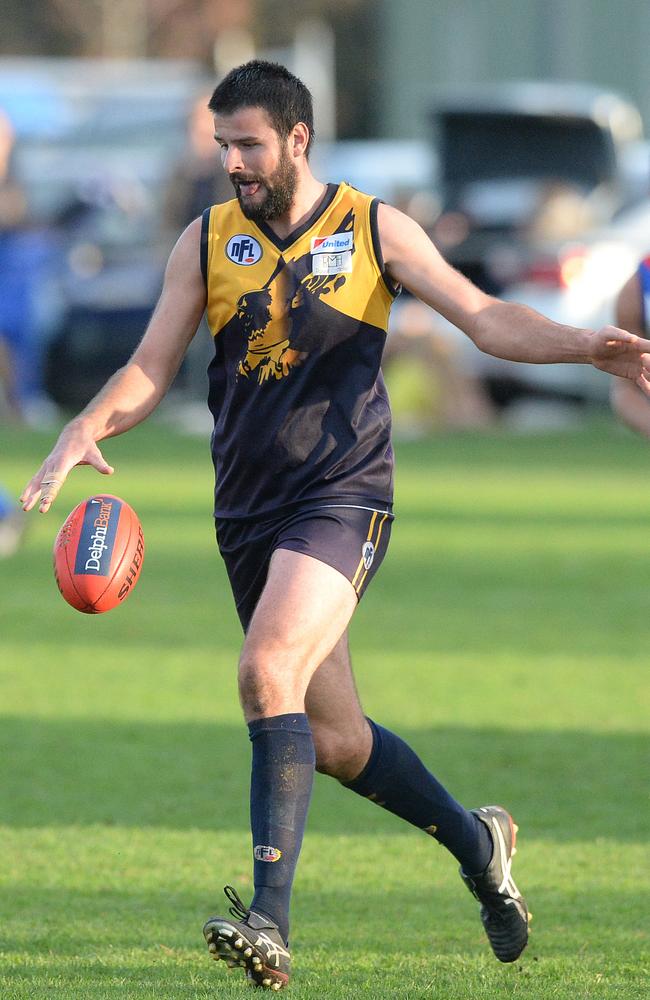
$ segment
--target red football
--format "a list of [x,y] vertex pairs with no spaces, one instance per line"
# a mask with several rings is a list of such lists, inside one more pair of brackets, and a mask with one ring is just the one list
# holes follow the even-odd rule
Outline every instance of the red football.
[[135,512],[123,499],[107,494],[91,496],[74,508],[61,528],[55,541],[53,555],[55,578],[62,596],[75,609],[90,614],[105,612],[120,604],[132,590],[139,577],[144,557],[144,539],[141,524]]

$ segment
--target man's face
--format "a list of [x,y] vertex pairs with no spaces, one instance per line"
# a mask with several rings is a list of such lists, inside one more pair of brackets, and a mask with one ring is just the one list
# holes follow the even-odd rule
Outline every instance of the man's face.
[[297,183],[297,170],[289,150],[289,140],[281,140],[263,109],[256,107],[245,107],[228,115],[220,114],[214,115],[215,139],[220,144],[222,163],[233,185],[240,205],[245,216],[254,221],[264,221],[276,219],[284,215],[292,205]]

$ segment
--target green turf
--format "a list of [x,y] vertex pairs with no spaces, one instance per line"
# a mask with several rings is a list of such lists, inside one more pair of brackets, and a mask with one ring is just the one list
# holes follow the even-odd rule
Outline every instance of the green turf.
[[[650,468],[648,444],[602,422],[577,433],[525,437],[492,434],[443,437],[398,447],[397,518],[388,559],[361,606],[352,629],[356,669],[367,711],[405,735],[456,795],[469,805],[502,800],[522,825],[516,873],[535,915],[530,946],[514,967],[501,966],[492,958],[478,920],[476,905],[458,879],[454,861],[427,838],[324,778],[318,776],[294,902],[295,977],[290,994],[297,998],[540,998],[647,997],[649,977],[648,725],[647,628],[649,609]],[[220,886],[231,880],[244,896],[251,890],[246,798],[249,751],[237,704],[234,669],[240,636],[222,567],[214,550],[210,510],[211,476],[207,442],[178,437],[151,424],[104,446],[118,473],[107,481],[85,468],[74,473],[50,516],[32,515],[32,529],[20,554],[0,563],[0,996],[2,1000],[244,997],[248,987],[207,959],[200,932],[203,919],[222,906]],[[136,506],[144,524],[147,552],[142,578],[126,605],[106,616],[80,616],[61,601],[51,576],[50,551],[58,523],[77,501],[107,486]],[[2,430],[0,479],[18,491],[48,448],[47,436]]]

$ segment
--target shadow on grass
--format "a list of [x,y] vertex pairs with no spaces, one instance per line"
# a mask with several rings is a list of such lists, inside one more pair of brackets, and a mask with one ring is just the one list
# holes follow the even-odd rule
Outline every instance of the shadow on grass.
[[[246,828],[250,751],[245,726],[76,719],[60,720],[6,717],[0,721],[0,823],[17,827],[100,824],[178,829],[240,830]],[[635,840],[645,837],[643,807],[646,791],[642,776],[650,749],[650,740],[642,733],[603,734],[574,731],[521,731],[446,727],[400,731],[444,784],[462,801],[471,806],[497,800],[509,806],[530,835],[564,841],[614,837],[618,840]],[[378,831],[400,834],[408,827],[330,780],[319,775],[309,823],[311,829],[328,832],[368,833],[369,817]]]

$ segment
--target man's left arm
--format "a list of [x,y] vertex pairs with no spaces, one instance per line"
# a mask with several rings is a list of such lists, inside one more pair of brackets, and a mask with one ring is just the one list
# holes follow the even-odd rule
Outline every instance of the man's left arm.
[[526,306],[500,300],[485,294],[445,261],[422,229],[415,221],[392,207],[381,204],[378,213],[379,233],[385,267],[393,281],[402,285],[466,333],[483,352],[508,360],[531,363],[589,363],[612,374],[632,379],[650,396],[650,345],[650,341],[611,326],[596,331],[557,324]]

